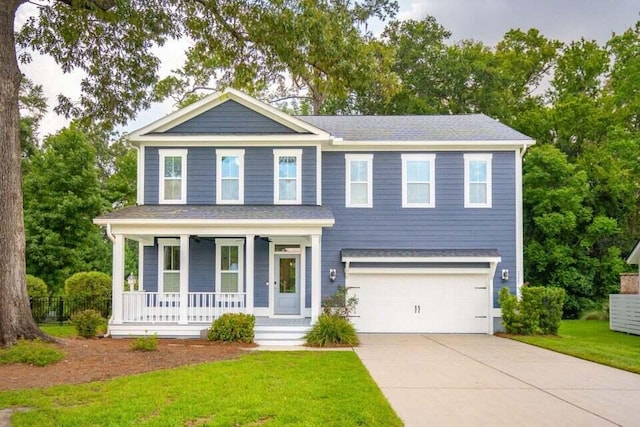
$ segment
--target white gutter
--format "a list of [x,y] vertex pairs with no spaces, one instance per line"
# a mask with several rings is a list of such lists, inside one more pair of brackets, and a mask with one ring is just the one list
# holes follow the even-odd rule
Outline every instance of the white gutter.
[[109,239],[113,243],[115,243],[115,236],[112,234],[111,229],[111,225],[110,223],[106,223],[106,234]]

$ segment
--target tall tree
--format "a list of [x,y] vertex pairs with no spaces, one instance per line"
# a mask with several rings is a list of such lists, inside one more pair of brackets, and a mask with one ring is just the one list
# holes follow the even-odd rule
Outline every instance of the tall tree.
[[[81,80],[82,94],[78,101],[59,94],[56,112],[110,129],[129,120],[153,101],[193,83],[208,83],[212,78],[241,88],[259,90],[273,81],[283,83],[290,77],[295,86],[305,86],[317,107],[330,95],[344,96],[356,85],[376,84],[393,88],[396,77],[386,69],[388,52],[361,30],[369,17],[384,18],[395,13],[398,4],[393,0],[330,1],[312,0],[52,0],[37,5],[38,14],[28,20],[16,38],[13,31],[16,11],[27,0],[7,0],[0,3],[0,159],[0,201],[0,242],[4,249],[0,254],[0,344],[10,345],[20,337],[31,338],[42,335],[31,319],[25,287],[25,246],[22,206],[20,158],[21,154],[18,97],[21,76],[15,50],[16,43],[23,48],[20,59],[29,62],[29,49],[51,55],[64,71],[79,69],[87,75]],[[186,66],[157,90],[159,61],[153,50],[168,39],[188,36],[194,45],[188,50]]]

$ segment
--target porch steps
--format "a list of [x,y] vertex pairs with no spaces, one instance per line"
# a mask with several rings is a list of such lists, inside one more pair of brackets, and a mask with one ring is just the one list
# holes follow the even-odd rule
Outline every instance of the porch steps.
[[255,343],[259,345],[272,346],[292,346],[301,345],[305,344],[304,335],[312,328],[308,325],[281,326],[269,325],[262,325],[256,324],[254,331],[255,333]]

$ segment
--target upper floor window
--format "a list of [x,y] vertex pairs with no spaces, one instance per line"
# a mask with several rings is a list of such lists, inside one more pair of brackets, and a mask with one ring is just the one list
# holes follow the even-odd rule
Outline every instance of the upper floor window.
[[216,292],[228,292],[235,293],[242,292],[243,286],[243,242],[231,239],[216,239]]
[[409,208],[435,207],[435,154],[402,154],[402,206]]
[[240,204],[244,203],[244,150],[222,150],[220,149],[215,151],[217,156],[216,179],[216,202],[219,204]]
[[179,240],[173,239],[159,239],[159,260],[158,265],[160,266],[158,292],[180,292],[180,245]]
[[373,154],[345,154],[346,167],[345,200],[346,207],[372,207],[372,174]]
[[492,204],[492,154],[464,154],[465,173],[464,180],[464,204],[465,208],[491,208]]
[[301,204],[301,166],[302,150],[288,150],[274,149],[274,204]]
[[186,179],[187,163],[187,149],[171,149],[169,150],[159,150],[160,164],[159,203],[164,204],[185,204],[186,200],[187,178]]

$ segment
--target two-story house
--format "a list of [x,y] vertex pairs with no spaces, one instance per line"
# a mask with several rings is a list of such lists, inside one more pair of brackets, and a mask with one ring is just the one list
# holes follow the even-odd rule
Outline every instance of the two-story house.
[[[432,116],[291,116],[233,89],[209,96],[132,133],[129,138],[138,151],[137,205],[103,215],[94,222],[105,227],[113,245],[113,314],[108,328],[113,337],[156,333],[160,336],[197,336],[222,312],[245,312],[257,315],[256,337],[259,342],[297,342],[321,312],[322,299],[343,285],[360,300],[352,320],[360,332],[492,333],[500,319],[496,292],[506,285],[515,293],[522,284],[522,155],[534,140],[484,115]],[[124,269],[125,238],[139,243],[139,268],[135,290],[126,290],[127,274]]]

